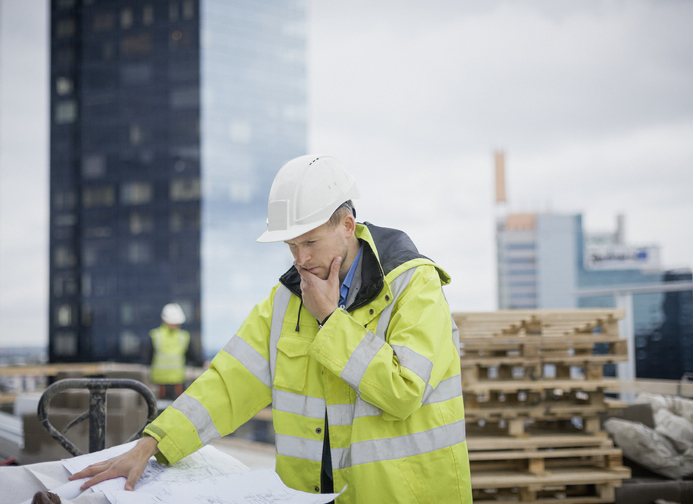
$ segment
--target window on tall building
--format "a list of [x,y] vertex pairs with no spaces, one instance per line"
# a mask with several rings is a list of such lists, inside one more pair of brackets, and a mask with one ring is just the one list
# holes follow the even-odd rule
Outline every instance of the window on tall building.
[[77,105],[75,100],[65,100],[56,103],[55,110],[55,115],[54,119],[56,124],[68,124],[74,122],[76,118],[77,114]]
[[73,316],[72,315],[72,307],[68,304],[64,304],[57,307],[56,318],[56,322],[58,326],[63,327],[67,327],[72,325]]
[[84,273],[81,278],[81,291],[82,295],[87,297],[91,296],[92,290],[92,278],[90,274]]
[[72,275],[56,275],[53,279],[53,295],[56,297],[71,296],[77,293],[77,283],[75,279]]
[[81,256],[82,265],[89,267],[90,266],[94,266],[98,261],[98,251],[96,246],[92,244],[85,244],[82,249],[82,258]]
[[140,338],[133,332],[128,330],[121,332],[119,340],[119,348],[120,354],[124,356],[131,355],[135,355],[139,353],[140,349]]
[[120,24],[122,29],[129,29],[133,24],[134,19],[133,10],[131,7],[127,7],[122,9],[120,15]]
[[54,192],[53,197],[53,205],[56,210],[65,210],[74,208],[75,204],[75,192],[71,190],[66,191],[58,191]]
[[179,4],[177,1],[173,1],[169,3],[169,21],[178,21],[179,17]]
[[92,324],[93,318],[93,309],[91,305],[85,303],[82,305],[81,314],[81,322],[82,326],[88,327]]
[[144,233],[150,233],[153,229],[153,219],[151,215],[141,213],[137,212],[130,213],[129,223],[129,227],[130,233],[134,235],[138,235]]
[[106,174],[106,159],[104,155],[98,154],[90,154],[92,155],[85,156],[82,161],[82,176],[87,179],[101,178]]
[[104,238],[109,237],[112,233],[112,229],[107,226],[100,226],[88,226],[84,227],[83,236],[86,238]]
[[191,201],[200,199],[200,182],[199,178],[194,178],[190,179],[176,179],[171,182],[170,187],[170,198],[174,201]]
[[92,30],[97,33],[102,32],[109,31],[113,28],[114,22],[114,17],[113,13],[109,12],[101,12],[94,15],[92,21]]
[[137,64],[123,65],[120,70],[120,75],[121,83],[127,86],[145,84],[150,82],[152,73],[151,65],[144,63],[135,63]]
[[73,36],[75,34],[76,26],[75,20],[72,18],[65,19],[57,20],[55,27],[55,34],[57,38],[64,38]]
[[59,64],[73,64],[75,57],[74,49],[71,47],[66,48],[56,49],[54,53],[55,57],[55,61]]
[[136,241],[128,244],[127,251],[127,262],[131,264],[146,264],[150,262],[152,258],[152,253],[151,246],[149,243],[141,241]]
[[77,335],[71,331],[61,331],[56,333],[53,339],[53,353],[58,356],[75,356],[77,353]]
[[182,10],[182,15],[183,19],[188,20],[194,18],[195,14],[194,3],[192,0],[185,0],[183,1]]
[[132,323],[134,319],[134,309],[131,303],[127,302],[122,302],[120,308],[120,317],[122,325],[128,325]]
[[146,4],[148,5],[143,6],[143,23],[146,27],[147,26],[151,25],[154,21],[154,10],[152,5],[150,4]]
[[151,41],[149,33],[142,33],[144,34],[130,35],[122,38],[120,45],[121,47],[121,53],[125,56],[136,56],[146,54],[151,51]]
[[86,208],[97,207],[105,207],[112,206],[115,202],[115,194],[114,187],[110,185],[103,186],[98,186],[86,187],[83,189],[82,202],[82,206]]
[[150,183],[146,182],[126,182],[121,185],[120,200],[123,205],[137,205],[149,203],[152,198],[152,187]]
[[73,89],[73,84],[71,79],[67,77],[62,76],[56,78],[55,84],[56,94],[60,96],[66,95],[71,93]]
[[76,224],[76,215],[71,213],[69,214],[57,214],[54,219],[54,224],[59,227],[66,226],[72,226]]
[[136,124],[132,124],[130,127],[129,134],[130,144],[134,146],[140,145],[142,143],[144,135],[143,129],[140,125]]
[[73,248],[69,246],[65,245],[61,245],[54,248],[54,264],[57,268],[70,267],[74,266],[76,263],[76,256]]
[[170,94],[170,105],[172,109],[178,109],[199,107],[200,101],[200,93],[199,88],[195,86],[196,87],[182,88],[172,90]]
[[75,6],[75,0],[58,0],[57,5],[59,9],[62,9],[71,8]]

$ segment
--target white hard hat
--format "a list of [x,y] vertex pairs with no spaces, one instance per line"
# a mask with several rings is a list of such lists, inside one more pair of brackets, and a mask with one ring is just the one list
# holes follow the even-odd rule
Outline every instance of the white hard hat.
[[316,228],[328,221],[335,210],[346,201],[360,197],[352,175],[348,173],[340,162],[333,157],[317,155],[305,155],[287,162],[276,175],[270,190],[268,205],[267,230],[256,240],[263,243],[290,240]]
[[161,318],[165,323],[173,325],[178,325],[182,324],[186,321],[186,317],[180,305],[176,303],[170,303],[165,305],[161,313]]

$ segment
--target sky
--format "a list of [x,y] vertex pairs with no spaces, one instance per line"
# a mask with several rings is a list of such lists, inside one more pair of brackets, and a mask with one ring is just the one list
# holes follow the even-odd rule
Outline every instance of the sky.
[[[309,152],[333,155],[347,165],[356,178],[362,196],[356,203],[359,219],[407,231],[422,252],[444,268],[454,279],[445,290],[453,312],[496,310],[493,178],[493,151],[505,151],[509,212],[582,213],[586,231],[615,231],[617,214],[625,215],[626,240],[633,245],[659,244],[663,268],[693,268],[693,33],[693,2],[674,0],[459,1],[371,0],[310,0],[307,30],[308,42]],[[48,257],[48,142],[47,3],[42,0],[0,0],[0,345],[45,344],[47,335]]]

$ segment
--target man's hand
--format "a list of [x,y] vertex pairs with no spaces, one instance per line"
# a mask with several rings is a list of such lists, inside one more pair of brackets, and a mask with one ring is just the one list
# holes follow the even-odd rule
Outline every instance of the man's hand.
[[337,309],[340,297],[340,289],[339,272],[342,260],[342,257],[336,257],[332,262],[329,273],[328,278],[325,280],[299,266],[294,261],[294,265],[301,277],[300,287],[302,292],[303,304],[316,319],[320,322],[324,320]]
[[69,477],[69,480],[75,480],[87,477],[92,477],[80,487],[83,490],[103,481],[119,477],[126,477],[125,490],[132,491],[147,465],[149,458],[158,452],[158,444],[157,440],[151,437],[145,436],[130,451],[105,461],[91,465],[83,470]]

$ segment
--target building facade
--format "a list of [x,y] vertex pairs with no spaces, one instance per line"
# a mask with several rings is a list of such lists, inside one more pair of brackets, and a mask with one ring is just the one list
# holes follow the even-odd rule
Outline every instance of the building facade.
[[306,69],[305,6],[303,0],[275,0],[266,3],[243,0],[51,0],[50,247],[49,356],[52,362],[116,360],[136,363],[149,330],[160,323],[160,310],[168,301],[181,303],[188,320],[185,326],[199,352],[220,350],[253,306],[262,299],[291,262],[283,248],[257,245],[254,240],[265,228],[267,196],[274,175],[284,162],[306,152]]

